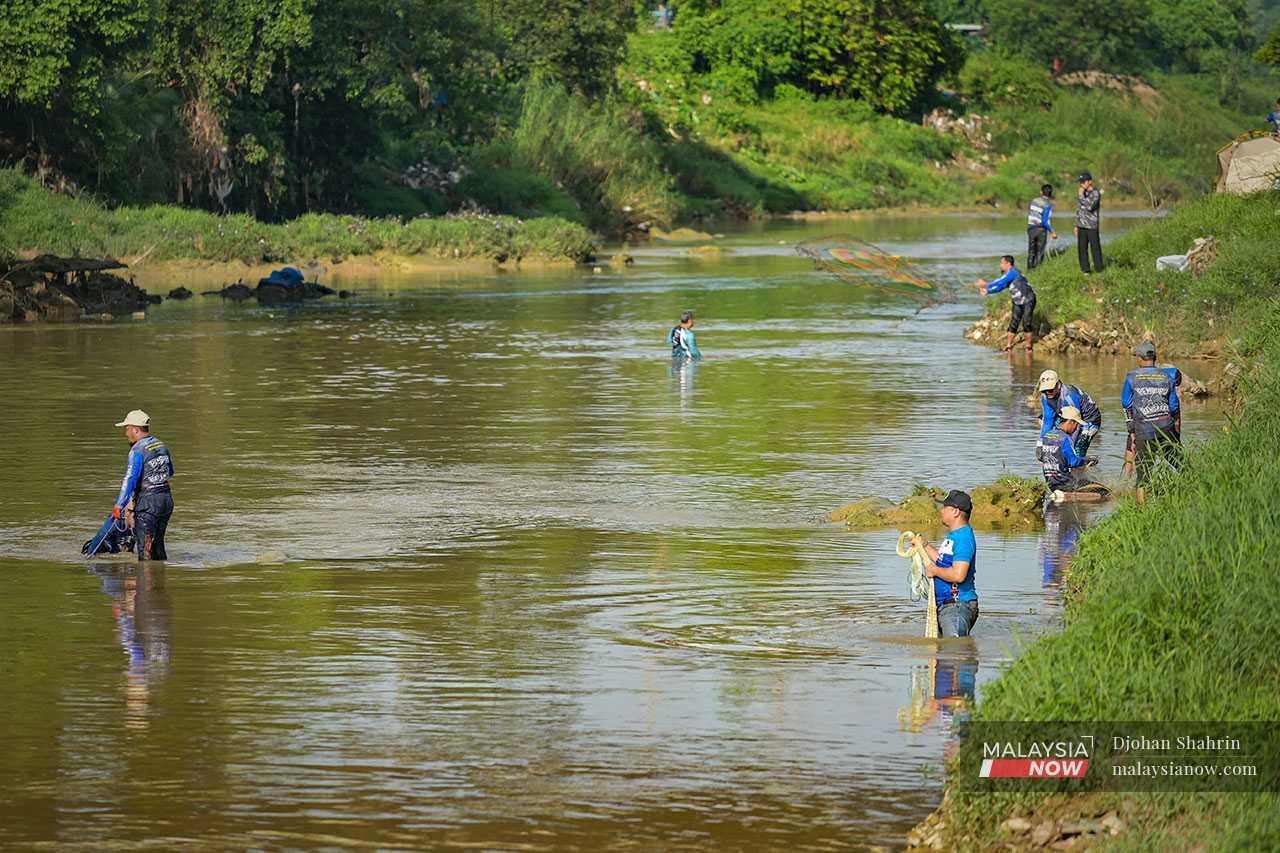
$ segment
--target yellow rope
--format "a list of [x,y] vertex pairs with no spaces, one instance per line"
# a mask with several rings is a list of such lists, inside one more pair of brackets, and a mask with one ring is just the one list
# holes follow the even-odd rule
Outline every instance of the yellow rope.
[[911,543],[917,534],[910,531],[903,531],[899,536],[896,547],[897,556],[911,559],[911,566],[909,572],[909,583],[912,601],[916,601],[927,596],[928,604],[926,611],[924,637],[936,639],[939,635],[935,586],[931,579],[925,575],[925,564],[928,558],[924,548]]

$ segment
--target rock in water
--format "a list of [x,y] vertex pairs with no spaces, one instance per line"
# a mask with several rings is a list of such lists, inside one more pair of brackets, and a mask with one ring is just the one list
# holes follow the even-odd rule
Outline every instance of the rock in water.
[[194,295],[192,291],[184,287],[181,286],[171,290],[168,294],[168,299],[179,300],[185,300],[190,298]]
[[667,242],[677,242],[706,243],[714,239],[712,234],[687,228],[677,228],[668,232],[655,227],[651,229],[650,234],[656,240]]
[[254,291],[246,285],[239,281],[229,285],[220,290],[206,291],[201,294],[206,296],[213,295],[236,301],[242,301],[247,299],[254,295]]

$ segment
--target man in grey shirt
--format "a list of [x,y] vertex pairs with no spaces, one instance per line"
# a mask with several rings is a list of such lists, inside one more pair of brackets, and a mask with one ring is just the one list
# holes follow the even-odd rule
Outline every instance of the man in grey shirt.
[[[1092,175],[1086,171],[1081,174],[1078,179],[1077,209],[1074,232],[1077,238],[1078,257],[1081,270],[1086,274],[1103,271],[1103,261],[1099,230],[1099,213],[1102,191],[1095,188]],[[1092,255],[1092,270],[1090,263],[1090,255]]]

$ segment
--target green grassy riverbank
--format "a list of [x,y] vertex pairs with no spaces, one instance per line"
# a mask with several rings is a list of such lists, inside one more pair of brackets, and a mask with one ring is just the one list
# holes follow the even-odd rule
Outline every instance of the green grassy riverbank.
[[[1250,197],[1204,199],[1117,242],[1112,270],[1095,287],[1104,302],[1066,298],[1072,283],[1059,263],[1045,280],[1042,299],[1062,298],[1060,311],[1092,316],[1118,300],[1134,315],[1186,332],[1212,320],[1251,361],[1240,381],[1244,410],[1221,435],[1195,437],[1183,471],[1157,484],[1157,496],[1140,507],[1128,501],[1082,537],[1067,578],[1065,628],[1031,644],[989,689],[974,711],[974,721],[1274,721],[1280,718],[1280,628],[1264,597],[1275,575],[1271,544],[1280,516],[1280,469],[1273,463],[1280,430],[1274,411],[1280,404],[1280,312],[1276,299],[1280,264],[1266,258],[1280,205],[1279,193]],[[1108,850],[1265,849],[1280,835],[1280,796],[1274,793],[1000,794],[970,792],[953,777],[941,809],[912,836],[917,844],[948,849],[1031,848],[1050,845],[1106,815],[1120,818],[1113,835],[1083,833],[1075,848],[1107,838]],[[1190,237],[1212,232],[1224,239],[1219,263],[1199,279],[1164,286],[1164,296],[1154,297],[1153,255],[1185,250]],[[966,741],[961,752],[981,747]]]
[[425,256],[446,259],[538,260],[582,262],[594,252],[593,237],[585,227],[552,216],[523,220],[508,216],[468,215],[409,219],[310,214],[279,224],[264,223],[244,214],[221,216],[198,210],[166,205],[109,208],[91,199],[53,194],[15,169],[0,169],[0,249],[15,254],[43,253],[156,261],[195,260],[249,264],[301,263],[310,260],[332,261],[372,255]]

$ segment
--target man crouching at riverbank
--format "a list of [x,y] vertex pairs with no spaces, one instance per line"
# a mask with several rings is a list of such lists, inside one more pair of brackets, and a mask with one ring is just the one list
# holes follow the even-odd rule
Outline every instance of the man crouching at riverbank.
[[119,520],[132,503],[133,524],[138,560],[167,560],[164,537],[174,507],[170,484],[174,471],[169,450],[159,439],[151,435],[149,430],[150,418],[143,410],[132,410],[116,427],[124,427],[124,436],[131,446],[121,490],[111,512],[112,519]]
[[979,615],[978,599],[974,581],[976,570],[976,540],[969,522],[973,503],[967,493],[953,489],[945,499],[940,510],[940,518],[950,532],[939,547],[935,547],[918,535],[915,540],[925,551],[929,559],[924,574],[933,579],[937,604],[939,630],[942,637],[949,638],[968,636]]

